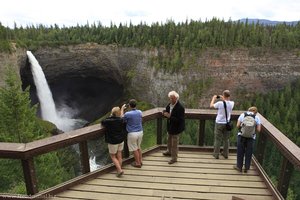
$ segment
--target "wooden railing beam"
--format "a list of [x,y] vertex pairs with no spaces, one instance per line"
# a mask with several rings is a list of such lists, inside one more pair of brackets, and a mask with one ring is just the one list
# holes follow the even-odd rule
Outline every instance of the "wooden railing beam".
[[263,132],[258,135],[257,150],[255,152],[255,156],[257,160],[260,164],[262,167],[263,165],[264,155],[266,147],[267,139],[266,135]]
[[199,127],[198,142],[198,146],[203,146],[205,141],[205,120],[199,120]]
[[159,118],[156,120],[157,124],[156,122],[157,132],[157,145],[161,145],[162,143],[162,118]]
[[[87,173],[90,172],[89,159],[87,141],[91,139],[100,137],[105,134],[105,130],[101,125],[97,124],[79,129],[73,131],[28,143],[0,143],[0,158],[17,159],[22,160],[22,164],[27,191],[28,194],[36,194],[38,191],[33,159],[38,156],[47,153],[75,144],[79,144],[82,164],[83,173]],[[258,142],[256,154],[256,158],[262,166],[264,157],[267,140],[273,143],[286,160],[282,167],[282,172],[287,170],[291,173],[290,166],[300,169],[300,148],[295,144],[273,125],[271,123],[258,113],[261,118],[262,124],[262,130]],[[199,120],[199,137],[197,143],[201,146],[205,144],[205,120],[214,120],[216,116],[216,110],[208,109],[186,109],[185,118],[188,119]],[[155,108],[143,112],[143,122],[154,120],[157,120],[157,144],[162,144],[162,115],[161,113],[164,108]],[[285,195],[290,179],[290,175],[282,173],[278,187]],[[231,117],[232,120],[236,120],[243,111],[233,111]],[[129,154],[128,150],[124,147],[125,153]]]
[[25,160],[22,160],[23,173],[24,175],[25,183],[28,196],[29,195],[33,195],[39,192],[38,191],[38,190],[36,177],[34,163],[33,159],[29,159]]
[[124,145],[123,154],[124,158],[129,158],[129,154],[130,155],[127,143],[127,139],[124,140]]
[[87,141],[83,141],[79,143],[80,154],[81,162],[82,172],[83,174],[91,172],[90,171],[90,166],[89,159],[88,146]]
[[262,133],[268,136],[267,140],[273,143],[283,156],[287,158],[294,166],[296,168],[300,171],[300,148],[294,143],[285,135],[272,124],[266,119],[261,115],[259,114],[262,124]]
[[283,158],[283,159],[280,172],[280,176],[278,182],[277,188],[281,194],[284,198],[285,199],[286,199],[288,191],[290,181],[294,168],[292,164],[284,157]]

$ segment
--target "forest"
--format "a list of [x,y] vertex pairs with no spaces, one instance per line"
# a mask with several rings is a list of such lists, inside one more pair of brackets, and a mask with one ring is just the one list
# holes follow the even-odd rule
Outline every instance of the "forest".
[[[135,26],[131,24],[113,24],[109,27],[103,27],[101,23],[72,27],[60,27],[56,25],[48,27],[42,25],[22,27],[6,28],[0,22],[0,52],[11,53],[17,48],[23,48],[32,50],[48,46],[54,47],[91,42],[106,45],[113,45],[117,47],[132,47],[144,49],[162,48],[171,52],[179,58],[184,55],[211,47],[224,49],[245,48],[262,48],[275,50],[286,49],[300,49],[300,22],[294,26],[283,24],[272,26],[231,21],[226,22],[222,20],[213,19],[205,22],[191,20],[177,24],[172,21],[168,21],[164,24],[155,23],[151,25],[141,23]],[[51,136],[53,125],[36,117],[37,105],[31,107],[28,87],[24,92],[21,88],[22,83],[19,77],[8,66],[4,88],[0,88],[0,142],[28,142]],[[250,98],[239,100],[243,102],[236,110],[245,110],[251,105],[257,106],[260,113],[264,116],[296,144],[300,147],[300,114],[299,110],[300,94],[300,80],[287,85],[283,90],[272,91],[267,94],[257,94]],[[79,167],[74,149],[67,148],[62,150],[41,156],[35,159],[40,189],[45,189],[70,179],[78,175]],[[12,160],[0,159],[0,187],[1,192],[26,194],[20,162]],[[275,184],[278,180],[278,172],[282,158],[272,145],[268,145],[266,160],[264,164],[264,168]],[[295,170],[291,181],[287,200],[300,199],[300,172]],[[196,144],[197,124],[187,120],[187,128],[180,142],[184,144]],[[211,146],[212,142],[213,121],[206,126],[206,135],[212,136],[207,138],[206,144]],[[155,137],[150,134],[147,144],[143,144],[143,148],[149,147],[155,143]],[[180,58],[178,62],[171,62],[170,65],[176,65],[176,69],[181,70]],[[232,134],[231,142],[234,147],[236,141],[235,134]],[[186,107],[194,105],[193,100],[189,100]],[[56,175],[54,179],[47,179],[50,173]],[[152,130],[154,125],[150,125],[144,129]],[[149,106],[143,106],[144,111]]]
[[155,23],[148,25],[141,22],[139,25],[123,24],[116,25],[112,24],[108,27],[102,26],[101,23],[95,24],[78,25],[75,27],[60,27],[57,25],[47,27],[41,24],[35,26],[33,25],[25,27],[16,27],[12,28],[4,27],[0,22],[0,51],[5,52],[11,52],[13,47],[12,42],[17,46],[32,50],[42,46],[52,46],[77,44],[91,42],[106,45],[113,45],[125,47],[150,48],[161,48],[172,49],[180,54],[185,50],[192,51],[202,49],[209,47],[228,48],[248,47],[262,47],[272,49],[287,49],[300,47],[300,22],[294,26],[283,23],[275,26],[271,25],[265,25],[236,21],[223,21],[215,18],[206,22],[192,20],[179,23],[169,20],[165,23]]

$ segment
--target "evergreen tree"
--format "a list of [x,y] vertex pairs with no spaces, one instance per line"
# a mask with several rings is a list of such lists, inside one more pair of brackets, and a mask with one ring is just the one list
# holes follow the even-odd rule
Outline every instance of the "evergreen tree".
[[[7,67],[5,82],[6,84],[4,88],[0,88],[0,142],[4,142],[27,143],[45,137],[49,136],[44,129],[36,116],[37,107],[30,105],[29,91],[28,87],[24,92],[21,88],[21,80],[11,66]],[[60,162],[59,157],[55,151],[38,157],[34,159],[39,189],[45,189],[63,182],[64,181],[68,180],[74,176],[74,171],[68,169],[68,174]],[[22,193],[26,193],[26,192],[21,164],[20,160],[0,159],[0,192]]]
[[8,67],[6,73],[6,78],[5,80],[6,86],[0,89],[0,141],[25,143],[32,141],[39,138],[42,134],[43,130],[38,121],[36,115],[37,110],[36,106],[31,107],[30,102],[29,92],[29,88],[22,92],[21,85],[21,81],[17,74],[12,70],[12,67]]

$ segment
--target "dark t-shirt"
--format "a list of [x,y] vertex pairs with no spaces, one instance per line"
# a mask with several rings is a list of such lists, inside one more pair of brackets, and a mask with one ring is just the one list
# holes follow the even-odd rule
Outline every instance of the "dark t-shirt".
[[127,133],[126,132],[126,124],[122,117],[115,117],[111,116],[113,117],[109,117],[101,121],[102,127],[103,125],[106,129],[105,136],[105,142],[112,144],[118,144],[122,142],[123,142],[126,137]]

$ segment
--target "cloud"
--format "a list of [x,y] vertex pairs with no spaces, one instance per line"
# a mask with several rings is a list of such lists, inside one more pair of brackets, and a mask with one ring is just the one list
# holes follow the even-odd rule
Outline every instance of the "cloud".
[[138,17],[142,18],[147,16],[147,13],[143,11],[135,10],[137,11],[128,10],[130,11],[125,11],[125,16],[130,18],[134,17]]
[[12,27],[15,21],[18,25],[34,25],[38,24],[49,25],[57,24],[61,26],[69,26],[96,22],[100,22],[104,25],[109,26],[111,22],[117,25],[120,23],[128,23],[138,24],[141,22],[145,22],[149,24],[156,22],[163,23],[171,19],[177,22],[182,22],[186,20],[209,20],[214,17],[226,20],[230,19],[235,20],[243,18],[257,18],[282,21],[295,21],[300,20],[299,16],[300,10],[300,1],[288,0],[254,0],[250,1],[242,0],[212,0],[208,1],[200,0],[129,0],[126,1],[122,0],[75,0],[71,1],[55,0],[39,1],[41,0],[28,0],[24,1],[16,0],[9,0],[1,3],[0,12],[0,21],[3,25]]

